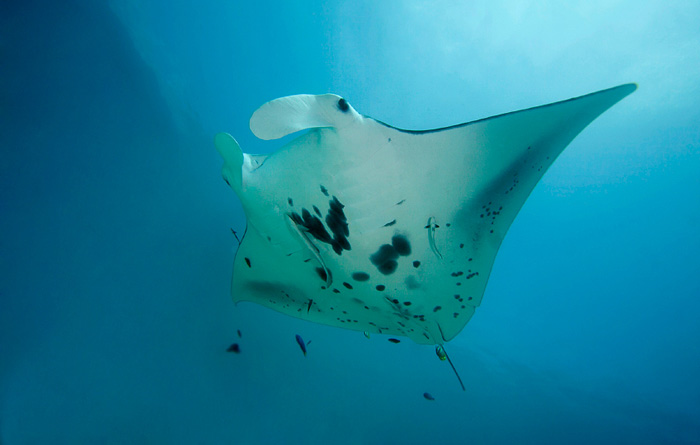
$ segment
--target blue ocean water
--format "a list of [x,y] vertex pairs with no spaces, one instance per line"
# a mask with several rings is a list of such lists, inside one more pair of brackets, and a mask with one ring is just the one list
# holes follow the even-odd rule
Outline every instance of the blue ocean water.
[[[626,1],[550,2],[481,1],[229,2],[47,1],[0,2],[0,440],[1,444],[152,443],[192,444],[625,443],[700,443],[700,174],[700,35],[697,2]],[[560,156],[527,201],[501,246],[482,304],[466,328],[447,347],[467,386],[463,393],[449,367],[429,347],[312,324],[249,303],[233,306],[228,291],[236,244],[229,228],[242,232],[246,221],[237,199],[220,177],[222,161],[213,147],[213,134],[224,130],[235,136],[246,152],[268,153],[282,144],[256,140],[247,127],[250,114],[263,102],[289,94],[334,92],[347,98],[358,111],[401,128],[436,128],[569,98],[627,82],[637,82],[640,88],[589,126]],[[296,333],[312,341],[304,358],[295,340]],[[232,341],[240,344],[240,355],[225,352]]]

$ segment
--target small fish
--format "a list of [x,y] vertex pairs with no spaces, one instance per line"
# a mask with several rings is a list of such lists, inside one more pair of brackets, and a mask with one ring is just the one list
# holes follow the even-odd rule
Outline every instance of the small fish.
[[442,361],[446,360],[447,356],[443,346],[441,345],[436,345],[436,354],[439,358]]
[[428,231],[429,243],[430,247],[433,252],[439,259],[443,259],[442,254],[438,251],[435,240],[436,229],[440,227],[436,222],[435,217],[429,217],[428,223],[425,227]]
[[237,333],[238,337],[241,338],[242,336],[241,332],[238,328]]
[[433,401],[436,399],[430,394],[426,392],[423,395],[423,396],[426,400]]
[[307,343],[304,342],[303,338],[299,335],[297,334],[296,336],[296,340],[302,351],[304,355],[305,357],[307,352],[306,347]]
[[399,343],[400,343],[401,340],[394,338],[389,338],[388,341],[396,344]]
[[227,352],[233,352],[237,354],[240,353],[240,348],[238,344],[237,343],[233,343],[227,350]]

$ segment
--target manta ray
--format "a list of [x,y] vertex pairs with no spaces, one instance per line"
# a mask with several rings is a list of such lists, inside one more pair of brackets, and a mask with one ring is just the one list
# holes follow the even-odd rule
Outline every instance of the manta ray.
[[408,337],[417,343],[440,345],[451,340],[463,329],[481,302],[496,255],[507,231],[531,191],[564,148],[595,118],[636,89],[636,84],[627,84],[567,100],[433,130],[403,130],[358,113],[344,98],[334,94],[290,96],[272,100],[253,112],[249,129],[260,139],[272,140],[303,130],[309,130],[270,155],[245,154],[232,136],[223,132],[215,135],[215,145],[224,160],[223,178],[239,197],[247,218],[247,226],[234,260],[231,290],[234,302],[251,301],[295,317],[327,325],[371,333]]

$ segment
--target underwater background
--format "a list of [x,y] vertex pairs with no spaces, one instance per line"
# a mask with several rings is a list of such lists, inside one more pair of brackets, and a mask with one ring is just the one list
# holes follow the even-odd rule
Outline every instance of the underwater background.
[[[2,445],[103,443],[235,444],[700,443],[700,27],[700,3],[693,1],[430,1],[184,2],[11,0],[0,2],[0,438]],[[565,99],[633,81],[640,88],[588,126],[551,167],[517,216],[498,254],[482,304],[464,330],[446,346],[467,387],[464,393],[447,363],[438,360],[433,347],[332,328],[295,319],[251,303],[232,304],[229,291],[236,241],[230,229],[243,233],[246,222],[238,200],[221,178],[222,160],[212,145],[215,132],[229,131],[248,153],[270,153],[285,141],[260,142],[249,132],[248,117],[265,101],[291,94],[332,92],[343,96],[360,112],[403,129],[437,128]],[[311,341],[305,358],[294,340],[296,333]],[[240,344],[240,354],[225,352],[232,342]]]

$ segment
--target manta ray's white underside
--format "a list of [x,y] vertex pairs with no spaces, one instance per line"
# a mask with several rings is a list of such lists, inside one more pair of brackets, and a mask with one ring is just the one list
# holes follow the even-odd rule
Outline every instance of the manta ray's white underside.
[[234,262],[232,293],[234,301],[252,301],[292,316],[334,326],[356,330],[406,336],[421,344],[441,344],[450,340],[463,329],[481,300],[498,248],[520,208],[542,175],[572,139],[600,114],[636,89],[632,83],[572,99],[441,129],[426,131],[403,131],[357,113],[343,98],[332,94],[291,96],[267,102],[251,116],[250,129],[261,139],[275,139],[299,130],[312,129],[276,152],[267,156],[244,154],[230,134],[217,134],[215,144],[225,161],[223,176],[242,201],[247,218],[247,229]]

